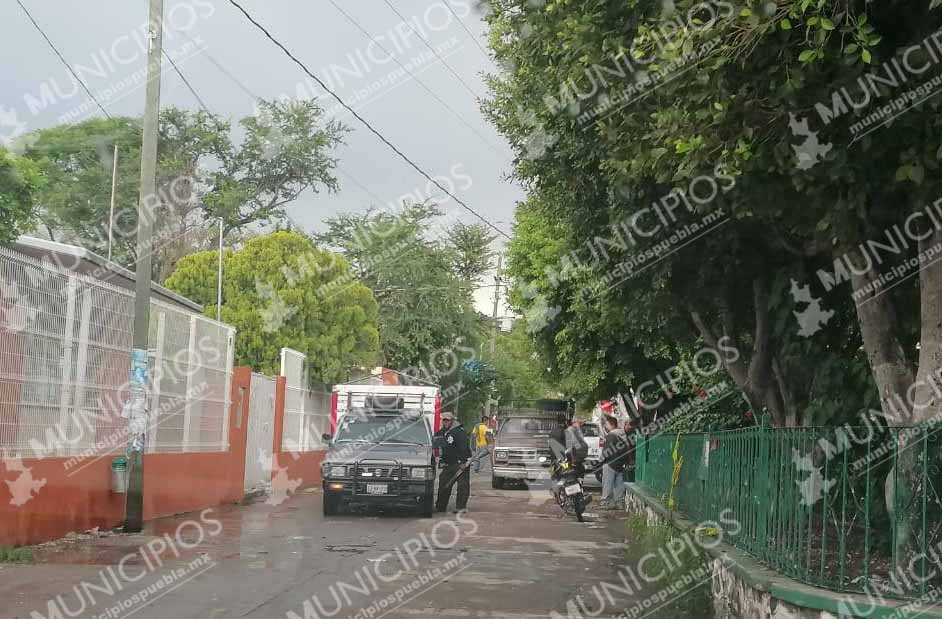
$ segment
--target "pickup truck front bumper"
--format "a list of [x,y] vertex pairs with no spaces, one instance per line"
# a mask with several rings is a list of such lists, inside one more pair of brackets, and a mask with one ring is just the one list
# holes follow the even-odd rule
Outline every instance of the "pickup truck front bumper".
[[368,482],[371,486],[385,486],[386,493],[371,493],[367,487],[367,482],[350,479],[331,479],[323,481],[324,494],[341,495],[345,501],[353,503],[385,504],[396,505],[416,505],[425,497],[434,495],[434,480],[399,481],[395,480],[377,480]]
[[551,471],[550,467],[534,466],[529,466],[525,467],[519,466],[510,466],[495,464],[493,467],[493,476],[506,479],[531,480],[537,480],[550,479]]

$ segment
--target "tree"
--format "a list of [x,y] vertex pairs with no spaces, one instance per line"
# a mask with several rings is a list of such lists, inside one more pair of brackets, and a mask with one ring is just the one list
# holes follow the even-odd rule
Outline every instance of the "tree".
[[454,252],[453,269],[459,278],[466,281],[477,283],[490,267],[494,253],[490,246],[497,237],[483,224],[467,224],[457,221],[447,232],[447,240]]
[[[433,219],[441,214],[436,207],[423,204],[408,204],[395,213],[373,210],[358,214],[341,214],[326,220],[327,230],[315,236],[318,242],[341,253],[350,263],[356,276],[373,291],[379,304],[381,340],[384,364],[390,367],[426,375],[441,381],[443,369],[453,373],[457,366],[451,362],[443,366],[441,359],[452,359],[457,351],[473,350],[482,330],[472,303],[473,282],[466,278],[486,269],[487,256],[478,245],[470,244],[460,249],[445,241],[426,239],[425,233]],[[459,237],[468,238],[468,229],[462,228]]]
[[[586,3],[493,1],[491,46],[506,72],[493,78],[489,113],[519,151],[516,172],[555,222],[562,222],[576,247],[624,217],[640,216],[677,183],[691,192],[697,178],[710,173],[734,178],[735,188],[682,211],[682,220],[722,211],[729,222],[717,233],[658,262],[656,278],[641,277],[617,288],[611,303],[644,302],[665,288],[675,303],[662,309],[688,324],[689,335],[714,345],[727,336],[742,354],[725,366],[755,408],[768,411],[777,425],[801,424],[800,412],[829,415],[826,424],[847,420],[845,396],[852,391],[855,405],[878,399],[885,424],[916,424],[942,414],[937,382],[942,369],[942,264],[925,259],[942,246],[942,231],[935,202],[939,193],[939,100],[925,95],[942,73],[932,37],[942,23],[937,2],[794,0],[741,7],[721,0],[712,3],[596,0]],[[889,475],[887,496],[908,510],[916,460],[910,448]],[[896,528],[896,559],[910,557],[910,526],[906,521]],[[838,380],[816,381],[816,371],[824,367],[853,381],[853,387]],[[918,277],[899,278],[897,269],[916,260]],[[861,361],[870,367],[870,377],[859,380]]]
[[9,243],[32,225],[35,213],[35,195],[42,185],[42,179],[36,167],[30,161],[17,156],[0,146],[0,245]]
[[[832,184],[807,185],[814,180],[796,164],[789,121],[797,89],[809,86],[806,54],[799,60],[790,50],[808,40],[814,47],[830,36],[821,24],[832,24],[827,3],[795,3],[772,15],[733,11],[730,3],[679,3],[666,9],[659,2],[616,3],[600,0],[589,4],[492,2],[492,46],[508,72],[490,79],[494,96],[487,109],[498,126],[518,149],[517,174],[541,204],[542,215],[562,225],[562,258],[580,247],[594,255],[571,268],[559,268],[549,287],[524,279],[523,310],[555,297],[549,306],[562,317],[557,335],[592,332],[570,321],[580,300],[565,296],[561,280],[601,280],[620,260],[654,250],[667,234],[655,239],[638,234],[618,248],[612,232],[637,218],[672,215],[674,231],[712,214],[722,215],[724,226],[611,288],[596,305],[607,310],[643,305],[676,327],[667,337],[689,347],[729,340],[741,353],[726,369],[757,407],[769,411],[778,425],[796,425],[814,389],[808,356],[840,364],[860,355],[852,341],[860,337],[850,299],[835,299],[829,312],[835,316],[826,333],[810,343],[788,317],[821,291],[792,289],[820,265],[820,256],[806,251],[807,241],[829,225],[813,212],[829,208]],[[845,42],[870,47],[876,38],[849,25]],[[720,187],[709,200],[691,200],[704,179]],[[816,97],[834,85],[834,75],[825,73],[813,80]],[[861,64],[834,53],[835,58],[859,74]],[[587,323],[618,333],[586,313]],[[804,29],[788,30],[789,14],[792,24],[801,21]],[[609,105],[617,95],[631,104]],[[798,212],[788,207],[797,202],[807,207]],[[868,167],[869,154],[860,159],[861,169]],[[835,168],[826,168],[826,176],[833,181]]]
[[[311,382],[330,383],[345,379],[349,368],[356,366],[370,366],[375,362],[379,348],[377,304],[368,288],[351,277],[350,267],[343,258],[318,248],[302,233],[282,231],[249,239],[241,249],[224,251],[224,270],[222,319],[236,328],[236,362],[271,375],[278,375],[281,347],[289,347],[307,354]],[[216,316],[216,275],[217,251],[207,251],[184,257],[166,283],[169,288],[202,304],[208,316]],[[339,278],[349,278],[342,288],[330,287]]]
[[[230,123],[217,115],[168,107],[160,113],[158,152],[158,187],[154,202],[155,273],[159,282],[167,277],[181,256],[214,245],[217,218],[223,217],[225,234],[238,237],[254,225],[268,225],[284,220],[286,206],[307,191],[332,191],[337,188],[332,151],[341,141],[344,130],[339,123],[324,120],[322,111],[312,100],[288,103],[261,102],[255,115],[239,121],[245,136],[240,144],[233,144]],[[39,195],[42,221],[51,237],[79,243],[97,253],[106,253],[114,145],[118,145],[114,257],[119,263],[128,264],[135,260],[140,160],[139,118],[96,119],[40,130],[30,136],[25,156],[35,161],[49,181]]]

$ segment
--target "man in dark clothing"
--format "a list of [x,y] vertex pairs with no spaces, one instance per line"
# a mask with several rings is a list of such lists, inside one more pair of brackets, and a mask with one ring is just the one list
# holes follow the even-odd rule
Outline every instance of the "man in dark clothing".
[[[456,513],[467,511],[467,507],[470,491],[470,467],[462,469],[462,466],[472,457],[468,437],[462,425],[455,422],[453,412],[444,412],[441,416],[442,427],[435,435],[435,444],[441,449],[441,460],[444,466],[439,476],[439,486],[435,511],[442,512],[446,511],[450,499],[452,486],[457,485]],[[453,480],[457,474],[457,480]],[[462,474],[458,475],[460,469]]]

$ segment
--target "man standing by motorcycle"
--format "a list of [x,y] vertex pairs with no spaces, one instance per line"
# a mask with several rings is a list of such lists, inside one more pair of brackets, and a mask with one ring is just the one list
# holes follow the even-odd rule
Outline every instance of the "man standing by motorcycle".
[[577,418],[572,420],[565,433],[565,442],[566,452],[574,466],[581,467],[583,462],[588,454],[588,445],[581,430],[583,420]]
[[602,494],[600,504],[600,509],[616,509],[623,503],[624,493],[624,476],[629,456],[632,451],[628,438],[624,431],[620,429],[616,418],[611,416],[605,416],[606,434],[602,460],[603,464]]
[[442,512],[446,511],[450,499],[452,486],[457,485],[457,492],[455,513],[462,513],[467,511],[467,505],[470,493],[470,469],[464,466],[471,457],[471,452],[468,437],[461,423],[456,423],[454,414],[450,412],[443,412],[441,416],[441,428],[435,435],[435,445],[441,449],[441,461],[445,464],[439,476],[439,486],[436,504],[436,512]]

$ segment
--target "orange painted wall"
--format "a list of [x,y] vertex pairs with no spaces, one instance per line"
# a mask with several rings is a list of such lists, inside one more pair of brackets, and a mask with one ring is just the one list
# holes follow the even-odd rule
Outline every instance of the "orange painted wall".
[[[71,531],[82,531],[95,527],[112,528],[120,524],[124,516],[125,495],[110,492],[110,466],[112,455],[94,460],[84,460],[68,471],[65,466],[69,458],[24,459],[22,463],[35,481],[44,483],[31,499],[21,505],[11,505],[12,493],[8,483],[0,483],[0,545],[27,545],[58,538]],[[234,368],[230,417],[229,451],[223,453],[149,454],[144,457],[144,519],[198,510],[211,506],[241,501],[244,474],[251,370],[247,368]],[[8,465],[0,480],[14,482],[18,475],[10,471]]]
[[325,455],[326,451],[302,452],[290,452],[282,450],[282,440],[284,420],[286,377],[277,377],[276,382],[274,423],[273,456],[272,478],[274,482],[279,471],[284,471],[288,480],[300,480],[300,484],[296,491],[305,488],[319,486],[321,482],[321,474],[320,465]]

